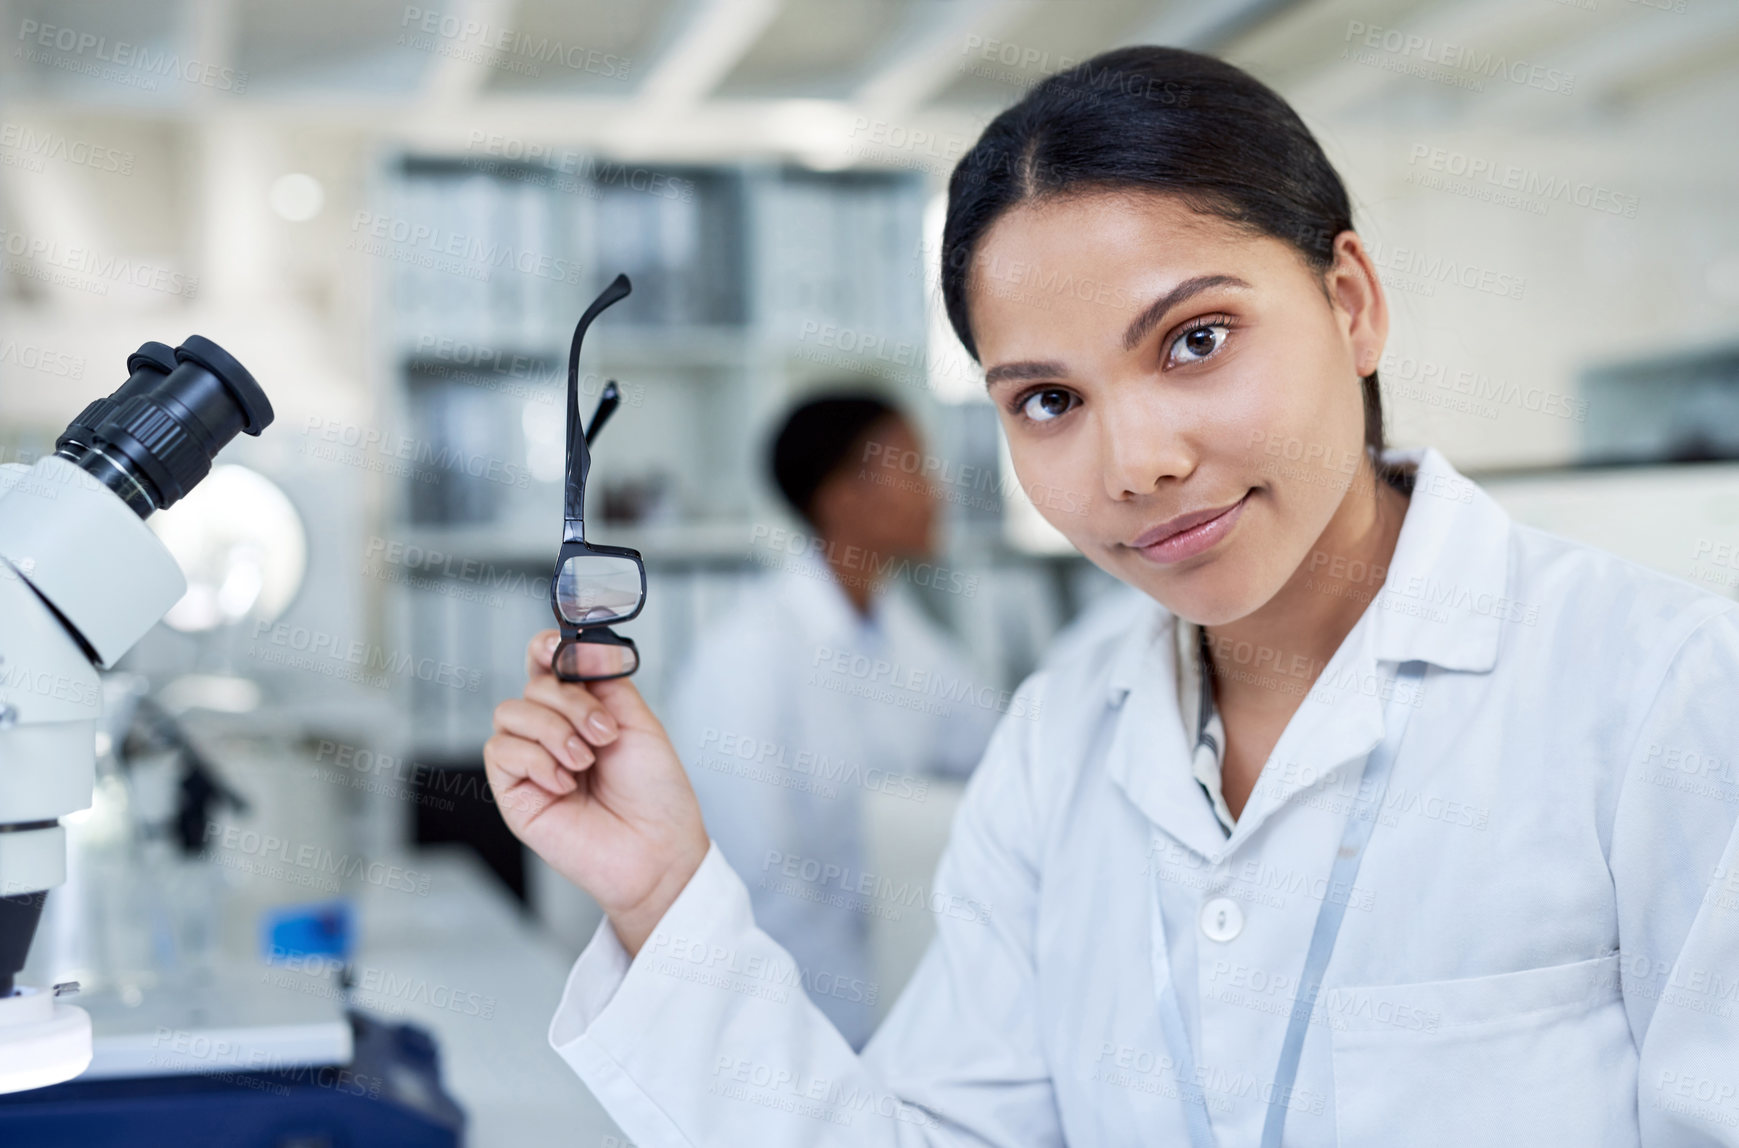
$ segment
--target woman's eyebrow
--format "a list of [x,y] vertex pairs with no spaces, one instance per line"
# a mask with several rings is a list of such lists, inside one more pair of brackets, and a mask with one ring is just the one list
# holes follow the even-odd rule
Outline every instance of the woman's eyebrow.
[[1002,381],[1041,379],[1054,379],[1067,375],[1067,369],[1060,363],[1053,361],[1022,361],[1005,364],[1000,364],[987,370],[985,376],[985,385],[987,389]]
[[1166,316],[1171,310],[1201,292],[1218,287],[1252,289],[1252,285],[1238,277],[1222,274],[1195,277],[1184,281],[1146,307],[1129,326],[1123,337],[1124,350],[1133,350]]

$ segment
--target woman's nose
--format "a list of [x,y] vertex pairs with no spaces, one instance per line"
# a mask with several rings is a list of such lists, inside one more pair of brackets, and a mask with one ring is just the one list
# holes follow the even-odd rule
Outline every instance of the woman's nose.
[[1176,418],[1167,415],[1156,402],[1133,395],[1101,405],[1099,415],[1100,467],[1107,496],[1116,501],[1148,495],[1169,479],[1183,479],[1192,471],[1196,461],[1178,427]]

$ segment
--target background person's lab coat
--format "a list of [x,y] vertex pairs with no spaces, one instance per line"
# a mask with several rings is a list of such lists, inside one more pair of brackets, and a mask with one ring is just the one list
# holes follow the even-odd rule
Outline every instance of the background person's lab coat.
[[999,715],[994,696],[947,635],[897,585],[874,596],[868,619],[859,616],[823,561],[793,555],[780,570],[749,584],[730,613],[705,632],[678,679],[667,726],[696,790],[709,835],[748,885],[756,919],[799,962],[802,984],[855,1049],[872,1033],[882,990],[872,970],[869,930],[881,903],[852,893],[839,894],[839,882],[874,884],[878,874],[866,870],[863,808],[866,789],[922,802],[932,773],[965,776],[976,765]]
[[[631,963],[606,918],[573,969],[549,1039],[636,1144],[651,1146],[1109,1146],[1189,1143],[1181,1093],[1156,1004],[1172,982],[1220,1146],[1257,1145],[1294,991],[1366,754],[1385,733],[1384,689],[1403,660],[1428,665],[1306,1036],[1285,1130],[1291,1146],[1739,1146],[1739,708],[1739,612],[1731,600],[1513,522],[1489,497],[1427,451],[1385,582],[1289,722],[1229,839],[1193,779],[1175,691],[1174,618],[1155,605],[1143,623],[1029,679],[1021,694],[1037,704],[1005,716],[967,790],[937,875],[937,939],[860,1058],[805,999],[779,1001],[749,991],[790,960],[754,922],[743,880],[715,846]],[[706,983],[670,958],[674,940],[721,955]]]

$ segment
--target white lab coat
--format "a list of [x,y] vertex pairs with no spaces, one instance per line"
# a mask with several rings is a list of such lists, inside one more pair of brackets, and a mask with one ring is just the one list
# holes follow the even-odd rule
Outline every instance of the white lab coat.
[[930,773],[965,777],[977,763],[1010,695],[987,689],[949,637],[896,585],[874,596],[867,620],[859,615],[819,557],[781,555],[780,570],[748,583],[735,606],[704,633],[678,679],[667,727],[694,784],[707,827],[723,858],[748,884],[755,920],[799,962],[802,984],[855,1049],[862,1046],[874,1030],[881,990],[870,960],[870,907],[848,898],[814,897],[810,886],[781,876],[786,857],[852,877],[865,872],[864,799],[870,791],[913,801],[929,800]]
[[[1733,601],[1512,521],[1434,451],[1423,451],[1413,496],[1381,597],[1366,610],[1287,726],[1229,840],[1192,777],[1173,685],[1172,617],[1157,607],[1101,647],[1034,675],[1022,689],[1038,711],[1005,717],[967,790],[934,883],[938,937],[863,1056],[855,1056],[805,1000],[762,992],[781,978],[784,957],[752,920],[742,881],[714,848],[631,964],[606,921],[575,964],[549,1040],[639,1146],[1188,1145],[1185,1117],[1156,1006],[1158,988],[1173,979],[1219,1145],[1257,1146],[1293,991],[1364,757],[1382,736],[1386,687],[1401,660],[1428,665],[1306,1037],[1285,1131],[1288,1146],[1739,1146],[1739,627]],[[1231,937],[1214,907],[1229,899],[1243,921]]]

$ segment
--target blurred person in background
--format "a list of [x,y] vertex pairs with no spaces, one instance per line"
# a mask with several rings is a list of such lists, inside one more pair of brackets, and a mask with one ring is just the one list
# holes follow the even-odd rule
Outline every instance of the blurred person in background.
[[904,680],[963,682],[973,677],[966,657],[899,584],[902,570],[924,583],[936,568],[937,493],[919,465],[925,450],[913,425],[897,408],[871,393],[840,393],[810,399],[790,410],[772,441],[769,461],[772,480],[806,529],[788,535],[769,531],[766,559],[778,567],[746,588],[734,609],[705,632],[676,680],[669,730],[695,788],[708,828],[735,869],[748,876],[756,920],[799,962],[804,988],[856,1049],[873,1031],[880,991],[871,970],[867,899],[849,896],[806,900],[808,872],[837,874],[824,889],[849,885],[865,873],[865,791],[922,801],[928,790],[927,772],[964,777],[978,761],[998,715],[993,709],[957,703],[936,707],[900,705],[885,690],[843,691],[860,680],[831,666],[888,666]]

